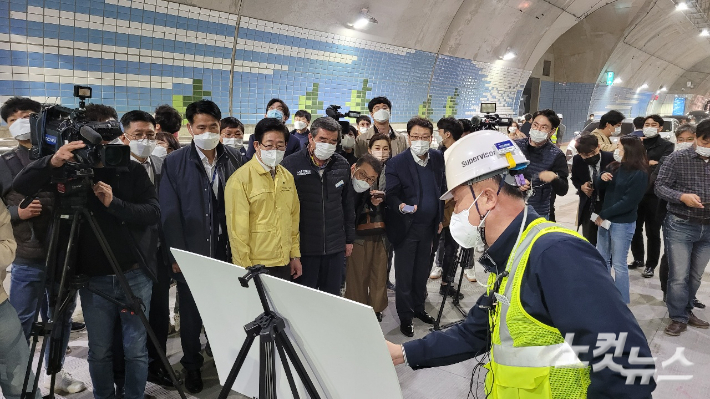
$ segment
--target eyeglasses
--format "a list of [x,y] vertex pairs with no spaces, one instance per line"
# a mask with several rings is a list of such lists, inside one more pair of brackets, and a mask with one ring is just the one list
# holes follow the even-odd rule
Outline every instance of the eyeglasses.
[[357,169],[354,174],[357,179],[365,181],[369,184],[372,185],[374,184],[377,178],[378,177],[371,177],[366,174],[364,170],[360,169]]
[[410,136],[410,140],[413,141],[429,141],[431,138],[431,136]]
[[152,140],[156,140],[157,135],[155,133],[151,133],[145,134],[141,132],[142,133],[135,133],[131,135],[129,135],[129,139],[132,140],[141,140],[145,139]]
[[274,149],[282,151],[284,151],[286,150],[286,146],[285,144],[279,145],[265,145],[261,143],[260,142],[260,146],[262,150],[264,150],[269,151]]
[[549,133],[551,131],[552,127],[549,125],[540,125],[539,123],[535,122],[534,121],[531,127],[536,130]]

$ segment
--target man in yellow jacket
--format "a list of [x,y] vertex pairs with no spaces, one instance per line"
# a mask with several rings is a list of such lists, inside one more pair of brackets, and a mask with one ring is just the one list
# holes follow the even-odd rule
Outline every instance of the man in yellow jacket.
[[259,265],[265,265],[269,274],[287,280],[295,279],[301,275],[299,226],[300,206],[293,175],[280,164],[284,156],[289,133],[282,121],[274,118],[265,118],[256,125],[254,135],[255,156],[229,178],[225,191],[225,202],[228,232],[232,253],[232,263],[244,267]]

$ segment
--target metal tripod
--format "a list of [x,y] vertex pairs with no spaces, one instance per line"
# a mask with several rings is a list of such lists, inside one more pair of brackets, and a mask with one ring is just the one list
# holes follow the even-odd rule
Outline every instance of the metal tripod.
[[248,282],[253,278],[264,312],[253,321],[244,326],[247,336],[240,350],[232,368],[218,397],[220,399],[226,399],[242,367],[252,345],[257,336],[260,340],[259,375],[259,399],[277,399],[275,349],[277,350],[294,399],[300,398],[289,364],[290,360],[306,390],[310,398],[321,398],[285,331],[285,320],[270,308],[261,279],[261,274],[266,272],[264,266],[259,265],[247,268],[248,272],[245,276],[238,278],[242,287],[248,288]]
[[[452,267],[448,274],[442,277],[449,285],[453,284],[456,272],[460,267],[461,271],[456,292],[456,293],[453,297],[452,302],[454,308],[458,310],[465,319],[467,313],[461,306],[459,299],[462,285],[465,267],[471,262],[473,255],[473,249],[460,248],[457,254],[454,267]],[[435,323],[430,329],[430,331],[436,331],[448,328],[461,323],[464,319],[443,325],[441,325],[441,319],[445,308],[446,300],[449,295],[449,289],[445,290],[438,314]]]

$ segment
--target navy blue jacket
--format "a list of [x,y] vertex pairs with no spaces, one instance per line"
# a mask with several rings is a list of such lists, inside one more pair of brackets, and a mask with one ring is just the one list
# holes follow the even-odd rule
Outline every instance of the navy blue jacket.
[[[163,163],[159,194],[160,205],[163,230],[168,247],[184,250],[210,257],[214,256],[215,250],[211,237],[213,237],[211,212],[212,202],[212,188],[194,142],[173,152],[166,157]],[[238,150],[219,143],[217,148],[216,166],[222,193],[227,181],[234,171],[243,165],[244,161]]]
[[[286,157],[297,152],[301,150],[301,143],[299,139],[293,134],[289,134],[287,141],[287,146],[284,157]],[[246,161],[251,160],[255,153],[254,142],[254,135],[251,135],[249,139],[249,143],[248,147],[246,151]]]
[[[583,221],[590,219],[591,215],[591,199],[581,190],[581,186],[588,182],[592,182],[592,187],[595,187],[589,170],[589,166],[579,154],[573,156],[573,161],[571,173],[571,179],[572,183],[578,191],[579,200],[577,218],[577,226],[580,226]],[[613,153],[605,151],[600,151],[601,156],[600,163],[599,174],[603,173],[609,164],[614,162]],[[598,202],[603,202],[603,195],[597,191],[598,198]],[[601,210],[601,207],[594,210],[598,214]]]
[[[599,333],[628,333],[622,356],[614,358],[614,362],[626,369],[653,367],[628,364],[631,348],[637,347],[641,358],[651,358],[651,352],[646,339],[634,316],[622,299],[606,267],[605,262],[596,249],[586,241],[563,233],[547,233],[534,243],[522,281],[521,301],[525,310],[536,319],[559,330],[563,336],[569,333],[575,333],[572,345],[589,346],[589,350],[578,353],[581,361],[589,361],[592,365],[602,360],[603,354],[593,356]],[[421,339],[403,343],[408,364],[414,369],[443,366],[460,362],[488,352],[490,346],[488,312],[480,307],[483,295],[469,312],[464,322],[447,330],[434,332]],[[650,398],[655,385],[653,380],[647,385],[639,385],[639,379],[632,385],[625,385],[626,377],[607,368],[590,374],[591,382],[587,392],[588,398]],[[480,259],[487,270],[503,271],[518,235],[523,216],[522,211]],[[538,217],[532,208],[528,207],[527,225]],[[613,353],[613,346],[605,353]]]
[[[525,178],[530,182],[533,195],[528,199],[527,203],[535,208],[536,212],[540,214],[549,214],[551,211],[551,197],[553,192],[559,196],[563,196],[567,194],[569,188],[568,179],[569,171],[565,155],[563,152],[548,140],[542,147],[535,147],[530,144],[530,138],[514,140],[530,163],[522,172]],[[541,171],[551,171],[557,174],[558,178],[549,183],[544,183],[538,178]]]
[[[387,209],[385,222],[388,238],[393,245],[397,245],[403,241],[414,219],[414,214],[402,214],[399,209],[400,204],[415,205],[421,208],[421,195],[435,195],[437,199],[445,192],[444,161],[442,153],[437,150],[430,149],[428,157],[434,174],[436,187],[421,187],[419,180],[416,163],[410,150],[406,150],[387,161],[386,174],[386,205]],[[443,220],[444,201],[438,201],[438,222]],[[435,234],[438,229],[438,223],[432,226]]]
[[608,182],[603,181],[599,175],[595,182],[595,190],[597,188],[604,197],[602,209],[598,214],[604,220],[608,220],[614,223],[631,223],[637,221],[637,214],[638,206],[646,193],[649,181],[649,174],[640,170],[628,170],[623,163],[615,170],[606,170],[613,174],[613,179]]

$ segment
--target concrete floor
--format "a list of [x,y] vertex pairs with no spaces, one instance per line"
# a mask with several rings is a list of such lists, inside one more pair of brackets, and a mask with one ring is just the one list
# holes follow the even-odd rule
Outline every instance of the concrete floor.
[[[710,331],[691,328],[679,337],[670,337],[663,334],[663,330],[669,321],[658,278],[645,279],[640,276],[640,271],[631,271],[631,309],[648,339],[659,370],[658,375],[695,375],[690,381],[661,381],[654,394],[654,398],[707,398],[710,390],[710,379],[704,378],[710,371]],[[477,379],[472,379],[472,373],[477,363],[476,359],[446,367],[416,371],[404,366],[396,367],[404,398],[411,399],[439,397],[464,398],[471,391],[485,397],[481,386],[484,376],[483,372]],[[90,388],[90,379],[86,362],[87,348],[86,332],[73,333],[70,345],[72,352],[66,359],[65,366],[75,377],[85,381]],[[409,340],[400,333],[394,305],[394,292],[389,292],[390,305],[381,324],[385,337],[392,342],[400,343]],[[577,198],[570,189],[570,194],[557,199],[557,222],[572,228],[575,219],[577,204]],[[220,390],[213,360],[205,355],[206,362],[203,371],[205,390],[194,396],[187,394],[191,398],[215,398]],[[462,303],[467,311],[485,289],[464,279],[462,291],[465,297]],[[429,295],[426,308],[433,316],[438,311],[441,297],[438,293],[439,282],[430,280],[428,285]],[[168,342],[169,360],[177,370],[181,369],[179,362],[181,356],[179,337],[173,335]],[[686,359],[695,364],[686,368],[677,362],[664,368],[660,365],[675,353],[677,348],[685,348]],[[147,384],[146,393],[159,398],[178,398],[177,392]],[[704,276],[705,284],[701,286],[698,297],[702,302],[710,304],[709,268]],[[443,319],[446,322],[460,320],[460,314],[447,304]],[[428,326],[415,319],[415,338],[421,338],[428,333]],[[84,392],[65,396],[70,399],[87,399],[92,397],[90,389]],[[710,310],[697,310],[696,315],[707,320],[710,316]],[[244,398],[244,396],[234,393],[229,398]],[[5,282],[6,288],[9,283],[9,276]]]

